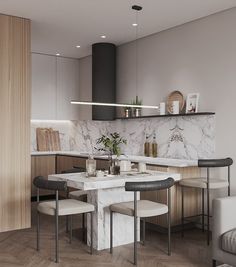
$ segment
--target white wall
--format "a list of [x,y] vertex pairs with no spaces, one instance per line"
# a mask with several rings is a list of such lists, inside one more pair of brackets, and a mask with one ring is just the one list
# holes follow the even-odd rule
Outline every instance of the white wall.
[[[144,103],[155,105],[166,99],[167,95],[174,90],[179,90],[185,94],[193,92],[200,92],[200,111],[216,111],[216,157],[222,157],[229,156],[236,160],[236,143],[235,139],[236,125],[234,118],[236,114],[236,33],[236,8],[185,24],[139,40],[138,45],[138,95],[142,98]],[[136,96],[135,75],[135,48],[133,42],[118,47],[117,66],[117,102],[127,102]],[[84,62],[86,71],[90,71],[80,76],[85,77],[84,89],[91,85],[91,56],[81,60],[80,71]],[[232,194],[236,194],[236,162],[232,169]]]
[[[222,157],[229,156],[236,160],[236,140],[235,142],[236,123],[235,119],[236,111],[236,8],[207,17],[139,40],[138,45],[138,94],[146,104],[157,104],[166,99],[166,97],[172,90],[179,90],[185,94],[192,92],[200,92],[200,111],[216,111],[216,157]],[[117,101],[122,102],[131,100],[136,94],[135,85],[135,50],[134,43],[129,43],[119,47],[118,51],[117,88]],[[232,183],[233,193],[236,194],[236,162],[232,169]]]

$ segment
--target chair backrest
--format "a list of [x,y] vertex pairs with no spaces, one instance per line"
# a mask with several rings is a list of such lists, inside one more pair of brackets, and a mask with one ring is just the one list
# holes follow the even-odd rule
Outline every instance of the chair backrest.
[[226,167],[228,167],[232,165],[233,164],[233,160],[230,158],[225,158],[223,159],[199,159],[198,162],[198,167],[209,168]]
[[67,189],[67,183],[64,181],[54,181],[48,180],[45,178],[41,176],[38,176],[34,178],[33,183],[38,189],[42,189],[58,191],[66,191]]
[[174,179],[170,177],[166,179],[158,181],[151,181],[133,182],[126,182],[125,185],[125,190],[128,191],[153,191],[157,190],[168,189],[174,185]]

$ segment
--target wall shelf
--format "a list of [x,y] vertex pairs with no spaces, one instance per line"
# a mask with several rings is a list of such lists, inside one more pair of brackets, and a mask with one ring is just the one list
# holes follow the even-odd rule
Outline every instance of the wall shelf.
[[141,116],[139,117],[117,117],[116,119],[126,120],[129,119],[138,119],[149,118],[164,117],[162,118],[169,117],[177,117],[194,116],[204,116],[215,115],[215,112],[197,112],[199,113],[195,113],[179,114],[174,114],[158,115]]

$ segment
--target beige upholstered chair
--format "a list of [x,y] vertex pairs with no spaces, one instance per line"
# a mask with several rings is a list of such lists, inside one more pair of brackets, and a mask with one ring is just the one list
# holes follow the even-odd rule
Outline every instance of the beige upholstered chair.
[[[171,198],[170,189],[174,184],[174,178],[168,178],[168,179],[161,181],[137,182],[126,182],[125,187],[125,191],[134,191],[134,201],[118,203],[110,205],[110,253],[113,253],[113,213],[119,213],[125,215],[134,217],[134,264],[137,265],[137,228],[138,218],[142,218],[144,225],[143,231],[144,239],[145,241],[145,218],[167,214],[168,228],[168,255],[172,254],[171,253],[171,245],[170,241],[171,229]],[[142,191],[151,191],[162,190],[167,188],[167,205],[146,200],[137,200],[137,192]]]
[[213,218],[212,241],[212,247],[213,267],[217,266],[217,261],[222,264],[228,264],[236,267],[236,197],[227,197],[225,198],[219,198],[213,200]]
[[[69,216],[70,220],[70,244],[72,239],[72,216],[76,214],[86,214],[91,213],[91,245],[90,249],[92,255],[93,247],[93,241],[92,237],[93,229],[93,218],[94,206],[91,204],[76,200],[72,199],[67,199],[59,200],[59,191],[67,191],[67,185],[65,181],[49,181],[43,177],[39,176],[34,179],[33,183],[37,188],[37,204],[38,202],[37,211],[37,250],[39,250],[40,246],[40,214],[41,213],[55,217],[55,261],[58,262],[59,260],[58,237],[58,218],[61,216]],[[42,202],[39,201],[39,189],[55,190],[56,200],[52,201],[48,201]]]

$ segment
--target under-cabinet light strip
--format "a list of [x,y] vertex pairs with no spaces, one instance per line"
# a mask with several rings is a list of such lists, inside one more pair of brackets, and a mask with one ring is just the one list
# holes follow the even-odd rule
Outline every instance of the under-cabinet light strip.
[[114,103],[107,103],[97,102],[81,101],[77,101],[73,100],[72,99],[71,104],[86,105],[104,106],[119,107],[142,108],[155,109],[159,109],[159,107],[158,106],[144,105],[136,105],[130,104]]

